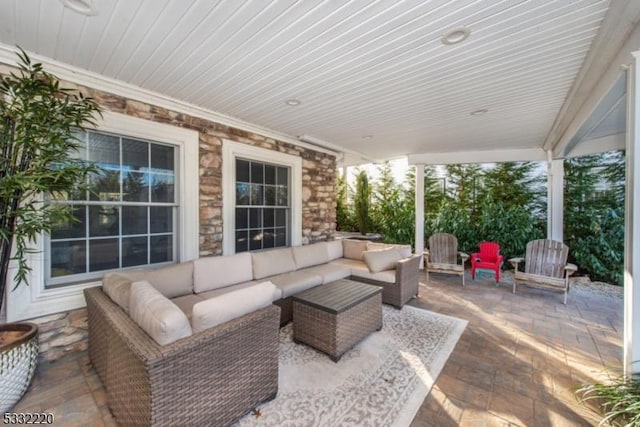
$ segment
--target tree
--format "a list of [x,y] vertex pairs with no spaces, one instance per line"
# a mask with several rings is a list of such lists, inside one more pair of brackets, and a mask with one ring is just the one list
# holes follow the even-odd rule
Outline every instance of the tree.
[[360,170],[356,177],[356,186],[354,199],[355,211],[358,229],[361,234],[366,235],[370,228],[370,219],[369,214],[370,206],[371,190],[369,184],[369,179],[366,170]]
[[[79,186],[86,182],[88,174],[96,171],[96,167],[73,157],[80,143],[74,136],[75,131],[93,123],[92,118],[100,110],[97,104],[77,91],[60,87],[58,80],[52,75],[44,71],[41,64],[32,62],[24,51],[19,50],[18,74],[12,73],[3,77],[0,83],[0,290],[0,308],[3,304],[10,260],[14,259],[17,263],[15,286],[27,281],[27,274],[31,269],[27,262],[27,254],[33,251],[29,246],[41,233],[50,231],[56,223],[73,220],[69,207],[47,201],[47,197],[58,198],[77,192]],[[11,256],[15,241],[15,255]]]
[[373,189],[373,197],[374,203],[372,207],[372,217],[374,226],[377,231],[383,234],[385,243],[397,243],[410,244],[413,242],[415,223],[414,225],[415,211],[413,198],[407,197],[406,188],[401,186],[395,182],[389,162],[385,162],[378,166],[379,178],[376,182]]

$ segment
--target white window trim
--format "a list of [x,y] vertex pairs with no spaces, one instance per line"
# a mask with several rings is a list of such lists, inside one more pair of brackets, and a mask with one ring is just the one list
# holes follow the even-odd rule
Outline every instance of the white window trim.
[[223,200],[223,255],[230,255],[235,253],[235,208],[236,202],[235,197],[236,157],[272,164],[290,167],[291,171],[291,191],[290,195],[291,211],[291,236],[290,245],[299,246],[302,242],[302,161],[300,157],[250,145],[222,139],[222,178]]
[[[174,126],[110,112],[104,112],[102,119],[98,118],[96,130],[175,145],[180,152],[177,174],[179,178],[178,236],[178,257],[181,262],[198,258],[199,254],[199,134],[195,131]],[[38,239],[34,246],[37,252],[29,256],[28,261],[32,269],[28,278],[30,286],[22,284],[12,291],[14,287],[15,264],[11,266],[8,276],[6,301],[7,321],[17,321],[80,308],[86,305],[82,291],[86,288],[101,285],[100,280],[54,289],[45,289],[45,276],[44,237]]]

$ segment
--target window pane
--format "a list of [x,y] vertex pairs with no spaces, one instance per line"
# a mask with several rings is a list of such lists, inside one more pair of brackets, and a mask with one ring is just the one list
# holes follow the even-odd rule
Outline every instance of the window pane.
[[251,184],[251,197],[250,204],[253,205],[263,205],[263,187],[265,186],[258,184]]
[[257,250],[262,249],[262,231],[260,230],[251,230],[249,231],[250,243],[250,250]]
[[89,271],[99,271],[111,269],[115,269],[119,267],[119,254],[118,239],[97,239],[89,241]]
[[124,235],[147,234],[147,229],[148,209],[145,205],[141,207],[137,206],[122,206],[122,213],[123,218],[122,225],[122,234]]
[[142,237],[122,238],[122,267],[128,267],[140,265],[146,265],[148,262],[148,244],[146,236]]
[[104,170],[96,174],[90,174],[89,181],[90,184],[89,193],[90,200],[111,201],[120,201],[120,171]]
[[260,163],[256,163],[252,162],[251,165],[251,183],[255,183],[260,184],[264,183],[264,165]]
[[288,188],[283,186],[279,186],[278,188],[277,195],[277,205],[280,206],[288,206]]
[[282,227],[286,226],[286,211],[283,209],[277,209],[275,210],[276,222],[276,226],[278,227]]
[[58,277],[82,273],[86,273],[86,242],[83,240],[79,241],[51,242],[51,277]]
[[139,171],[143,170],[146,171],[149,167],[149,144],[145,142],[127,139],[122,139],[122,147],[123,169],[125,172],[133,170]]
[[117,236],[119,233],[119,208],[115,206],[105,205],[100,206],[89,206],[89,225],[90,237],[107,236]]
[[164,172],[174,172],[175,168],[174,157],[174,152],[175,148],[173,147],[156,144],[151,144],[151,166],[155,171]]
[[236,253],[248,251],[248,231],[236,231],[236,240],[235,251]]
[[128,172],[123,181],[123,201],[149,202],[148,187],[149,173]]
[[275,230],[272,228],[265,228],[263,234],[263,248],[273,248],[275,245]]
[[171,203],[174,202],[174,177],[169,175],[165,175],[151,174],[152,186],[152,195],[151,202],[167,202]]
[[250,183],[249,165],[248,161],[238,159],[236,162],[236,182]]
[[174,208],[170,207],[151,207],[150,210],[151,211],[150,222],[151,233],[167,233],[173,231],[173,212]]
[[276,204],[276,186],[266,185],[265,188],[265,199],[264,204],[268,206],[275,206]]
[[69,209],[72,215],[72,219],[57,223],[51,231],[51,239],[59,239],[80,238],[86,236],[86,206],[74,206]]
[[250,217],[249,226],[254,229],[257,228],[261,228],[262,226],[262,209],[258,208],[251,208],[253,209],[249,209],[250,213]]
[[275,242],[275,246],[278,247],[286,246],[287,244],[286,229],[280,228],[275,230],[276,237]]
[[248,227],[248,222],[249,212],[248,214],[249,209],[245,208],[236,208],[235,227],[237,229],[247,229]]
[[173,235],[165,235],[163,236],[151,236],[150,240],[151,252],[151,263],[155,263],[168,262],[173,261]]
[[89,160],[92,161],[97,162],[100,167],[104,169],[116,170],[120,170],[120,149],[119,138],[114,136],[91,132],[89,134]]
[[288,168],[281,167],[277,167],[277,184],[279,185],[283,185],[287,186],[289,185],[288,178]]
[[276,184],[276,167],[272,165],[265,165],[264,169],[265,177],[265,184],[269,184],[274,185]]
[[250,184],[236,183],[236,205],[250,205]]
[[275,225],[275,214],[274,209],[263,209],[263,215],[264,227],[274,227]]

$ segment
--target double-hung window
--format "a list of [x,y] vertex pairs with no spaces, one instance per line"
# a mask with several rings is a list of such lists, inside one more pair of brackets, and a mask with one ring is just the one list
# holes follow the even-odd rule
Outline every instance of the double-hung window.
[[45,287],[55,287],[101,277],[105,271],[150,265],[177,261],[178,180],[177,171],[179,152],[176,146],[109,133],[89,131],[76,135],[82,142],[79,157],[94,163],[100,168],[98,172],[89,177],[89,190],[75,193],[51,202],[71,205],[74,220],[59,224],[53,229],[48,240]]

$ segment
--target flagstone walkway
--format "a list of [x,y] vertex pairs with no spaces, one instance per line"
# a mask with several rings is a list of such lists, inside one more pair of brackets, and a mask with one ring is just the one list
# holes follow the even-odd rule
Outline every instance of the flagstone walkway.
[[[468,320],[468,325],[430,394],[425,400],[411,427],[436,426],[570,426],[597,425],[599,417],[576,400],[574,389],[582,383],[602,379],[607,367],[619,372],[622,358],[622,298],[595,291],[583,286],[573,286],[566,306],[562,304],[561,294],[523,287],[514,295],[508,282],[497,286],[490,280],[468,280],[463,288],[458,277],[431,275],[432,282],[427,283],[423,274],[419,298],[410,303],[415,306]],[[56,426],[105,426],[115,425],[107,407],[104,389],[89,363],[86,352],[67,356],[53,363],[40,363],[31,387],[13,412],[54,412]]]

